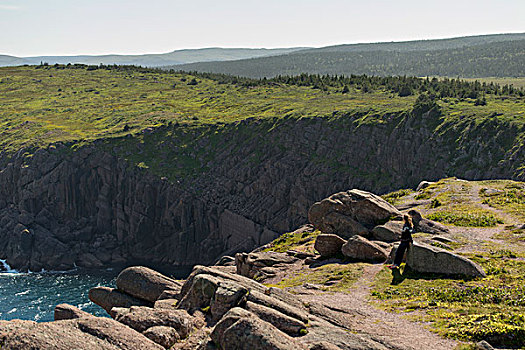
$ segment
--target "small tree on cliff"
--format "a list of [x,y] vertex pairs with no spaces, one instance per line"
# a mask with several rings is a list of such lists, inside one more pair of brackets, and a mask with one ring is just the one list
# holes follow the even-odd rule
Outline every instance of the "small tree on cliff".
[[413,106],[413,113],[418,116],[420,116],[426,113],[430,115],[440,115],[442,111],[441,112],[441,108],[436,101],[436,96],[425,93],[419,95],[415,102]]

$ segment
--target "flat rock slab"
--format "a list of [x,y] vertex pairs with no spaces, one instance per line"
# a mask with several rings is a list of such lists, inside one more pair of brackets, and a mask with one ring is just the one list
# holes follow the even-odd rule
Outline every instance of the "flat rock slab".
[[72,349],[95,350],[114,350],[118,349],[129,350],[160,350],[164,348],[150,340],[140,333],[118,322],[108,318],[94,317],[37,323],[32,321],[0,321],[0,342],[2,350],[38,349],[43,350],[68,350]]
[[100,286],[90,289],[88,295],[89,299],[94,303],[98,305],[103,308],[106,312],[110,313],[111,309],[115,307],[123,307],[128,308],[132,306],[151,306],[150,302],[136,298],[132,296],[113,288]]
[[415,242],[408,250],[407,257],[407,266],[417,272],[442,274],[449,275],[462,275],[472,277],[486,277],[486,274],[482,268],[472,261],[464,257],[439,248]]
[[193,327],[193,318],[185,310],[167,309],[157,309],[146,307],[134,307],[136,306],[130,308],[129,312],[117,318],[118,321],[140,332],[143,332],[152,327],[159,326],[165,326],[173,328],[178,332],[180,338],[186,338],[192,329]]
[[243,253],[236,253],[235,260],[236,270],[237,274],[251,278],[261,275],[263,277],[266,275],[265,270],[274,266],[284,266],[295,263],[298,259],[295,257],[285,253],[271,252]]

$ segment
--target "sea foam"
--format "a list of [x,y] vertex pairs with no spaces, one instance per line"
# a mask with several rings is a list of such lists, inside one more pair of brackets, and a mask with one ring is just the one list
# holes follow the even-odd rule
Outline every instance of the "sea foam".
[[4,260],[0,259],[0,263],[3,267],[0,271],[0,273],[18,273],[20,272],[16,270],[11,268],[7,263],[6,260]]

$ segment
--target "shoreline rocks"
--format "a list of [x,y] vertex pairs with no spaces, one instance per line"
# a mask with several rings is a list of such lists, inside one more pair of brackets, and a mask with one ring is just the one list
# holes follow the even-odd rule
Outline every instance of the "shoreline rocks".
[[163,275],[158,272],[146,267],[139,266],[135,266],[123,270],[118,276],[116,281],[117,289],[124,291],[128,294],[137,298],[148,301],[153,303],[159,298],[161,294],[167,290],[172,290],[177,291],[181,289],[181,284],[174,280]]
[[112,288],[108,287],[94,287],[89,290],[88,296],[91,301],[96,304],[103,308],[106,312],[110,313],[111,309],[115,307],[126,307],[128,308],[132,306],[148,306],[152,305],[151,302],[144,300],[139,299],[132,296],[117,289]]

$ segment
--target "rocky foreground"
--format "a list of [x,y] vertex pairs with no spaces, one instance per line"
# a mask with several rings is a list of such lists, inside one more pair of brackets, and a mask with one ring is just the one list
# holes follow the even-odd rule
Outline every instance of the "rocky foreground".
[[[164,349],[348,349],[407,349],[414,348],[353,329],[332,309],[321,303],[305,299],[280,289],[259,283],[298,266],[313,266],[333,257],[342,257],[349,261],[379,263],[387,261],[395,251],[395,241],[399,238],[401,227],[401,212],[379,197],[364,191],[352,190],[335,194],[313,205],[309,212],[309,219],[315,228],[324,232],[315,239],[317,254],[295,251],[280,253],[259,249],[251,253],[239,253],[234,257],[224,257],[215,267],[196,266],[186,281],[177,281],[145,267],[131,267],[122,271],[116,281],[116,288],[97,287],[90,290],[89,298],[108,312],[112,318],[95,317],[72,306],[63,304],[55,308],[55,322],[39,323],[28,321],[0,321],[0,348],[5,349]],[[484,270],[472,261],[443,249],[418,242],[409,251],[406,258],[407,266],[416,271],[476,277],[486,276]],[[410,211],[418,230],[433,234],[434,238],[447,231],[446,227],[421,217],[417,211]],[[296,234],[301,235],[314,229],[310,226],[298,230]]]

